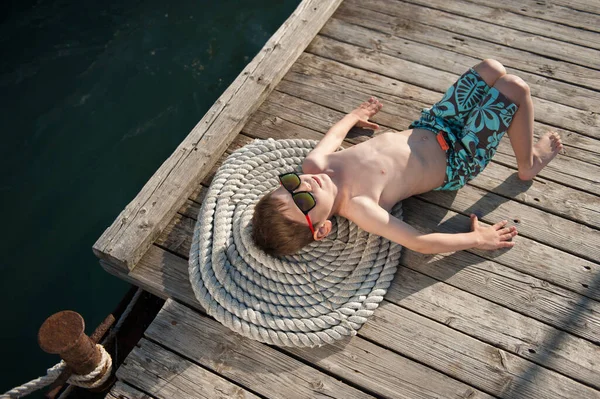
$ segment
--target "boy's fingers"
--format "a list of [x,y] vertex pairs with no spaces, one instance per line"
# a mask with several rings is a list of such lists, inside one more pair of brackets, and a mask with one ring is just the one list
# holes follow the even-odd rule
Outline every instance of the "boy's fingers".
[[499,242],[498,248],[510,248],[514,246],[515,244],[515,242],[513,241],[504,241],[500,243]]
[[494,225],[493,227],[497,230],[505,226],[508,222],[509,221],[506,220],[499,222]]
[[470,216],[471,220],[471,227],[473,231],[478,227],[478,219],[476,215],[475,214],[471,214]]

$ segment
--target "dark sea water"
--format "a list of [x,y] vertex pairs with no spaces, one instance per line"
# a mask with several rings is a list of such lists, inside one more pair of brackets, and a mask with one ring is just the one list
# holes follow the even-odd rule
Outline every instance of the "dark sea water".
[[46,1],[2,2],[0,20],[0,127],[0,207],[2,218],[0,246],[0,293],[2,301],[0,353],[5,366],[0,367],[0,393],[39,376],[59,360],[56,356],[44,354],[37,344],[37,330],[46,317],[58,311],[71,308],[85,317],[88,335],[111,312],[129,286],[105,272],[99,265],[91,250],[92,245],[160,165],[186,136],[219,96],[298,5],[300,0],[142,1],[138,0],[78,1]]

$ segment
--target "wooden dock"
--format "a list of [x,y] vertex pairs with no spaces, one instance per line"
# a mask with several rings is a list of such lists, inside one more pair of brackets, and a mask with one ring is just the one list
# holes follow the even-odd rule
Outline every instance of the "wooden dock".
[[[119,381],[107,398],[413,398],[600,398],[600,3],[592,0],[343,0],[305,0],[93,247],[105,270],[168,300],[117,374]],[[536,109],[536,136],[552,128],[562,135],[566,148],[532,183],[519,182],[508,137],[504,138],[494,159],[485,171],[459,192],[432,192],[403,201],[405,221],[423,231],[460,232],[469,229],[469,214],[476,211],[487,224],[508,218],[519,230],[516,247],[506,252],[466,251],[440,255],[424,255],[404,249],[396,277],[384,301],[355,338],[333,345],[310,349],[275,348],[237,335],[203,313],[189,285],[187,260],[198,210],[217,167],[232,151],[258,138],[320,138],[333,123],[371,94],[386,104],[374,121],[387,128],[403,130],[464,71],[484,58],[495,58],[530,85]],[[351,136],[346,142],[347,147],[365,138]]]

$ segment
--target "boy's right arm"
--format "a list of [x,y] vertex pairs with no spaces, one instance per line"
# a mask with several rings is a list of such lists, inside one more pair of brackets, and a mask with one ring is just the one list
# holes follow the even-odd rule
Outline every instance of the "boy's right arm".
[[505,228],[506,222],[501,222],[491,226],[479,226],[476,216],[472,215],[472,231],[468,233],[456,233],[452,234],[440,233],[423,234],[406,223],[396,218],[370,199],[353,198],[352,220],[362,229],[373,234],[379,235],[417,252],[428,254],[445,253],[474,248],[492,250],[514,246],[514,242],[508,241],[517,234],[515,227]]
[[369,118],[376,114],[382,108],[382,104],[376,99],[372,97],[348,114],[330,128],[324,137],[305,159],[302,166],[304,173],[319,173],[326,169],[326,157],[337,150],[340,146],[350,129],[355,126],[374,129],[378,129],[378,125],[369,121]]

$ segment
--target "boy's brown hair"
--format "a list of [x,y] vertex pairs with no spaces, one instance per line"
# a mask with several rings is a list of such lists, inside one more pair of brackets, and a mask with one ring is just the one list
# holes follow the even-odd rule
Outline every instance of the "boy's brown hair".
[[275,256],[291,255],[297,253],[300,249],[314,241],[312,234],[307,224],[300,224],[285,217],[282,212],[284,206],[283,202],[274,198],[271,192],[262,197],[255,207],[252,222],[252,237],[256,245],[270,255]]

